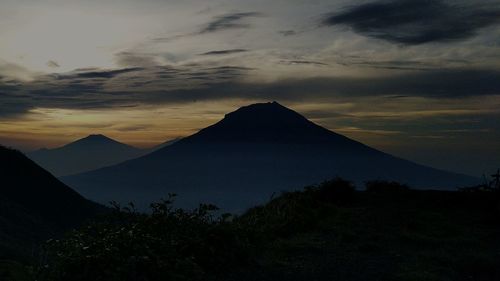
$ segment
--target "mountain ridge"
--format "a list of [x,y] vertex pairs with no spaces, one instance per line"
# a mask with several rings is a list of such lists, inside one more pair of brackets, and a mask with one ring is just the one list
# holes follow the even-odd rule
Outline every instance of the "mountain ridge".
[[46,169],[57,176],[64,176],[92,170],[112,165],[141,156],[149,152],[117,141],[101,134],[92,134],[57,148],[51,149],[44,149],[35,151],[27,154],[27,156]]
[[240,209],[267,201],[272,193],[284,190],[292,190],[339,176],[360,183],[367,180],[382,179],[398,181],[420,188],[452,189],[464,184],[475,182],[474,178],[430,168],[392,156],[324,128],[308,120],[300,114],[277,103],[262,103],[243,107],[226,115],[222,120],[169,146],[147,155],[109,167],[69,177],[63,177],[64,181],[90,197],[100,201],[112,199],[113,195],[119,194],[118,201],[142,201],[148,203],[165,196],[170,192],[178,193],[183,204],[192,206],[200,202],[215,203],[229,210]]

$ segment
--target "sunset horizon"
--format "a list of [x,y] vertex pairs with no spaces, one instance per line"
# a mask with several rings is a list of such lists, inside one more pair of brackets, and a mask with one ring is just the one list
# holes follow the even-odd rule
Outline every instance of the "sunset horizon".
[[[0,47],[0,143],[26,151],[59,146],[89,134],[101,133],[142,148],[153,146],[166,140],[189,135],[219,120],[227,113],[247,104],[277,100],[323,126],[380,149],[419,162],[478,176],[498,164],[490,155],[500,154],[498,118],[500,114],[499,83],[498,6],[494,1],[484,0],[472,6],[465,1],[430,1],[415,9],[418,1],[406,0],[400,3],[381,1],[373,4],[347,5],[345,1],[290,4],[268,3],[264,11],[258,1],[214,1],[198,6],[195,1],[174,2],[144,1],[140,5],[133,1],[125,1],[119,4],[108,1],[90,2],[68,1],[26,2],[8,1],[2,3],[0,35],[7,42]],[[397,25],[389,15],[394,7],[413,16],[405,24]],[[419,16],[430,11],[429,26]],[[377,16],[374,9],[386,9],[387,16]],[[456,167],[459,161],[470,167]],[[467,25],[460,22],[466,18],[471,22]],[[378,23],[373,27],[367,26],[370,21]]]

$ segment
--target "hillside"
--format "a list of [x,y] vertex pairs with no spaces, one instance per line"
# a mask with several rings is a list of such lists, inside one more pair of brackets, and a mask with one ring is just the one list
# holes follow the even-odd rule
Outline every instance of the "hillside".
[[49,173],[19,152],[0,146],[0,259],[9,258],[15,258],[24,259],[32,257],[39,249],[39,245],[42,241],[60,234],[64,231],[79,225],[84,221],[104,211],[103,207],[84,198],[76,192],[65,185]]
[[135,201],[141,208],[171,192],[179,194],[182,206],[191,207],[195,206],[200,202],[214,203],[229,211],[242,211],[251,206],[267,201],[273,193],[285,190],[293,190],[306,185],[317,183],[336,176],[340,176],[360,184],[367,180],[379,179],[392,180],[408,184],[415,188],[454,189],[460,186],[476,183],[477,179],[420,165],[389,155],[314,124],[299,114],[277,103],[273,102],[246,106],[226,115],[221,121],[175,143],[143,157],[125,162],[118,165],[64,178],[62,180],[89,198],[102,202],[113,200],[124,202]]

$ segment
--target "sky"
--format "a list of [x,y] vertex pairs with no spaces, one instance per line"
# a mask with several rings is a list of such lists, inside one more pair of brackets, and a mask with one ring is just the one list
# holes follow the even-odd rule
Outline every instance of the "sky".
[[241,106],[257,102],[277,101],[297,111],[322,126],[392,154],[435,167],[479,176],[500,166],[500,0],[495,0],[354,0],[250,0],[98,0],[2,0],[0,4],[0,143],[26,151],[44,147],[56,147],[90,134],[101,133],[137,147],[149,147],[169,139],[186,136],[221,119],[227,113]]

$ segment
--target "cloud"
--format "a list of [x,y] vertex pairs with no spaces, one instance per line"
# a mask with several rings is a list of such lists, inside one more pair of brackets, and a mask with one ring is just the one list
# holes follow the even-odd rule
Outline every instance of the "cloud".
[[500,70],[435,70],[404,72],[397,75],[378,77],[323,77],[280,80],[268,83],[243,80],[255,69],[233,66],[206,67],[198,64],[191,64],[182,66],[161,66],[110,70],[88,69],[60,75],[46,75],[33,82],[25,82],[18,86],[0,85],[0,94],[2,101],[0,105],[0,116],[4,118],[25,113],[34,108],[91,109],[98,109],[184,103],[196,101],[215,101],[229,99],[260,100],[274,100],[294,102],[320,102],[341,99],[361,100],[376,97],[387,98],[394,101],[394,97],[403,98],[419,97],[437,99],[459,99],[469,97],[494,96],[500,95]]
[[285,37],[292,36],[296,35],[298,33],[294,30],[282,30],[284,31],[279,31],[278,33]]
[[[381,96],[412,96],[434,98],[457,98],[473,96],[500,95],[500,70],[480,70],[470,69],[468,70],[432,70],[403,73],[386,77],[323,77],[304,79],[283,80],[269,85],[265,90],[271,94],[295,97],[297,99],[304,98],[306,91],[308,97],[321,99],[330,96],[360,97]],[[259,89],[264,88],[260,85]]]
[[223,30],[241,28],[247,28],[251,25],[243,22],[244,19],[252,17],[257,17],[262,15],[257,12],[241,12],[239,13],[231,13],[216,17],[213,21],[209,22],[205,27],[201,29],[200,34],[215,32]]
[[158,66],[146,68],[128,68],[112,70],[86,69],[58,75],[51,75],[39,76],[37,81],[26,82],[14,87],[0,83],[0,117],[6,118],[23,114],[34,108],[87,109],[101,109],[123,107],[134,107],[141,104],[152,105],[215,99],[222,97],[215,94],[210,90],[222,85],[236,81],[246,73],[253,70],[249,68],[233,66],[205,67],[195,64],[182,67]]
[[0,93],[0,97],[2,98],[2,102],[0,104],[0,118],[14,118],[22,115],[35,107],[31,103],[30,99],[24,99],[18,96],[19,97],[9,99],[5,97],[5,93]]
[[395,59],[391,60],[380,60],[370,59],[362,57],[356,58],[349,58],[340,60],[338,63],[345,66],[359,66],[379,69],[400,70],[420,71],[431,70],[437,70],[445,68],[446,65],[449,68],[461,68],[469,66],[472,62],[465,60],[451,60],[442,58],[438,60],[434,61],[412,60],[409,59],[405,60],[399,60]]
[[135,131],[133,132],[146,130],[151,128],[151,124],[137,124],[135,125],[122,125],[114,128],[116,129],[116,130],[124,132]]
[[240,12],[238,13],[231,13],[218,16],[214,17],[213,20],[207,23],[199,30],[194,31],[183,34],[179,34],[170,36],[152,38],[151,41],[157,43],[167,43],[182,39],[189,38],[209,33],[213,33],[230,29],[234,29],[249,28],[250,24],[244,22],[245,19],[249,18],[262,16],[262,14],[257,12]]
[[17,80],[28,81],[36,74],[26,68],[17,64],[11,63],[0,59],[0,84],[1,82],[12,81],[19,81]]
[[116,54],[115,55],[115,59],[118,65],[124,67],[148,67],[157,65],[156,59],[154,54],[147,54],[131,52],[120,52]]
[[165,37],[160,37],[152,38],[151,40],[152,42],[161,43],[166,43],[174,41],[181,39],[190,37],[195,36],[201,34],[198,32],[194,33],[181,34]]
[[480,29],[500,22],[500,5],[478,1],[467,4],[442,0],[381,0],[367,3],[349,8],[339,13],[331,13],[323,20],[323,24],[330,26],[339,25],[349,26],[356,32],[363,35],[401,44],[412,45],[434,42],[441,42],[467,39],[475,35]]
[[357,133],[372,134],[377,135],[388,136],[399,135],[403,133],[402,131],[386,130],[380,130],[366,129],[355,127],[341,127],[339,128],[335,128],[334,131],[342,133]]
[[113,70],[105,70],[87,71],[72,73],[65,75],[56,75],[58,79],[65,79],[86,78],[98,78],[109,79],[119,75],[131,72],[135,72],[144,69],[139,67],[134,67],[132,68],[128,68]]
[[249,51],[245,49],[230,49],[226,50],[220,50],[210,51],[205,53],[199,54],[204,56],[217,55],[226,55],[238,53],[247,52]]
[[279,62],[281,63],[279,64],[296,65],[312,65],[323,66],[327,66],[328,64],[320,62],[315,61],[301,60],[283,60]]
[[60,67],[59,63],[53,60],[49,60],[46,64],[47,66],[52,68],[56,68]]

